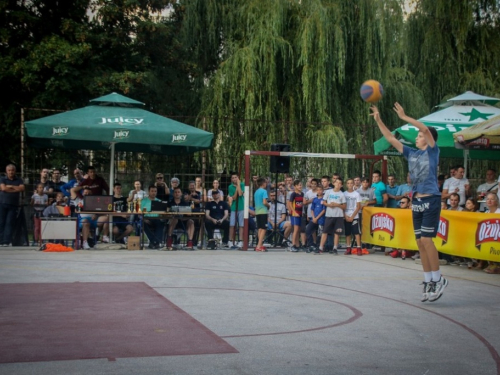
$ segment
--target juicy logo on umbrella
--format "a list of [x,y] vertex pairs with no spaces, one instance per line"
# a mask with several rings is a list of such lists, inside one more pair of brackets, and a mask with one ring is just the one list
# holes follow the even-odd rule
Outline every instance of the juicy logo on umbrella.
[[113,138],[116,139],[124,139],[129,137],[129,135],[130,131],[126,130],[116,130],[115,129]]
[[173,134],[171,143],[181,143],[186,141],[187,139],[187,134]]
[[144,119],[142,118],[126,118],[119,116],[121,117],[109,118],[101,118],[101,122],[97,123],[100,125],[108,123],[118,123],[119,125],[130,124],[135,125],[139,125],[143,123]]
[[52,132],[52,136],[63,136],[68,134],[69,130],[69,128],[67,127],[53,127]]

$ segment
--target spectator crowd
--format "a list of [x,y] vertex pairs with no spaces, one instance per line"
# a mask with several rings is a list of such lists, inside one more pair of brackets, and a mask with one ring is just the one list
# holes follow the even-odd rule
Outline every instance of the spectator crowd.
[[[209,249],[217,248],[238,249],[243,246],[244,206],[245,185],[236,173],[231,174],[230,185],[223,192],[219,179],[204,185],[201,176],[185,183],[185,189],[178,176],[165,181],[164,174],[156,173],[154,182],[146,187],[137,179],[128,194],[123,195],[121,183],[114,183],[112,192],[114,209],[124,215],[98,215],[82,212],[85,197],[91,195],[108,195],[110,191],[108,184],[91,166],[84,171],[74,168],[72,178],[67,182],[61,181],[61,170],[42,168],[39,179],[34,182],[29,198],[33,211],[33,245],[41,245],[41,221],[43,217],[56,217],[67,214],[80,215],[81,245],[82,249],[90,249],[96,241],[126,243],[128,236],[137,233],[139,215],[126,214],[132,205],[145,213],[143,227],[151,249],[175,250],[180,243],[176,232],[181,231],[187,238],[184,248],[190,250],[204,245]],[[256,251],[265,252],[269,245],[282,246],[293,252],[338,254],[340,243],[345,242],[345,255],[368,253],[370,245],[361,243],[361,222],[364,208],[368,206],[411,209],[412,185],[409,173],[403,184],[398,184],[394,175],[387,176],[385,185],[381,171],[374,171],[370,177],[352,176],[345,179],[335,172],[332,176],[310,177],[303,182],[288,175],[281,181],[272,182],[269,178],[253,177],[250,186],[251,201],[249,226]],[[494,169],[488,169],[481,184],[474,190],[464,174],[464,166],[451,167],[448,175],[439,175],[438,180],[442,201],[442,210],[500,213],[500,179]],[[9,164],[0,180],[0,246],[9,246],[12,242],[12,235],[21,196],[26,190],[24,183],[17,175],[15,165]],[[205,234],[194,218],[180,215],[167,220],[155,214],[155,202],[163,203],[162,209],[174,211],[183,206],[194,212],[203,213]],[[483,269],[489,273],[500,273],[500,266],[495,263],[454,257],[442,254],[443,259],[452,264],[466,265],[470,268]],[[403,249],[393,249],[386,254],[404,259],[410,256],[418,259],[418,255]]]

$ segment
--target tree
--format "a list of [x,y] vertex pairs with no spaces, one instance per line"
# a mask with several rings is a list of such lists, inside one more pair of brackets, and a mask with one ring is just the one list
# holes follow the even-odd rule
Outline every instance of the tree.
[[[4,139],[12,139],[11,147],[0,150],[2,159],[19,161],[20,109],[33,107],[66,110],[86,105],[89,99],[114,91],[124,93],[147,103],[158,112],[168,114],[196,114],[199,103],[190,85],[189,76],[190,61],[184,54],[177,37],[183,9],[167,0],[147,0],[135,1],[71,0],[63,1],[47,0],[25,1],[3,0],[0,4],[0,52],[0,83],[3,87],[0,108],[1,134]],[[36,153],[33,158],[44,155],[54,159],[59,153]],[[163,16],[160,12],[169,8],[169,16]],[[37,112],[36,116],[43,116],[48,114]]]
[[423,92],[427,104],[430,108],[443,100],[470,90],[486,95],[498,96],[500,89],[499,75],[500,67],[500,48],[498,41],[500,34],[498,26],[500,20],[499,5],[498,0],[482,0],[450,2],[445,0],[418,0],[415,10],[408,18],[407,33],[407,44],[408,66],[410,71],[414,72],[417,84]]

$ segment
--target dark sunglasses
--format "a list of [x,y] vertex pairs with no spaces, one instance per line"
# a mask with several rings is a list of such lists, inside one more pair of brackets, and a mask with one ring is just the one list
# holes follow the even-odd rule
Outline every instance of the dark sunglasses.
[[156,177],[156,179],[163,179],[163,177]]

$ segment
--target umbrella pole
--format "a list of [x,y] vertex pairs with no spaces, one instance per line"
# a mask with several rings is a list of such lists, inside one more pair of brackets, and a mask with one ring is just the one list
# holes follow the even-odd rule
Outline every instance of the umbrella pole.
[[[115,144],[116,143],[112,142],[110,148],[111,148],[110,167],[109,188],[110,189],[109,193],[110,195],[114,195],[114,175],[115,171],[114,171],[115,149]],[[112,220],[107,220],[111,222],[108,223],[109,227],[109,233],[110,243],[112,243],[113,239],[113,225]]]
[[467,149],[463,151],[464,155],[464,176],[467,177],[468,166],[468,162],[469,150]]
[[110,195],[113,195],[114,177],[114,169],[115,149],[115,144],[116,143],[112,142],[110,148],[111,148],[110,167],[109,187],[110,191],[109,192]]

